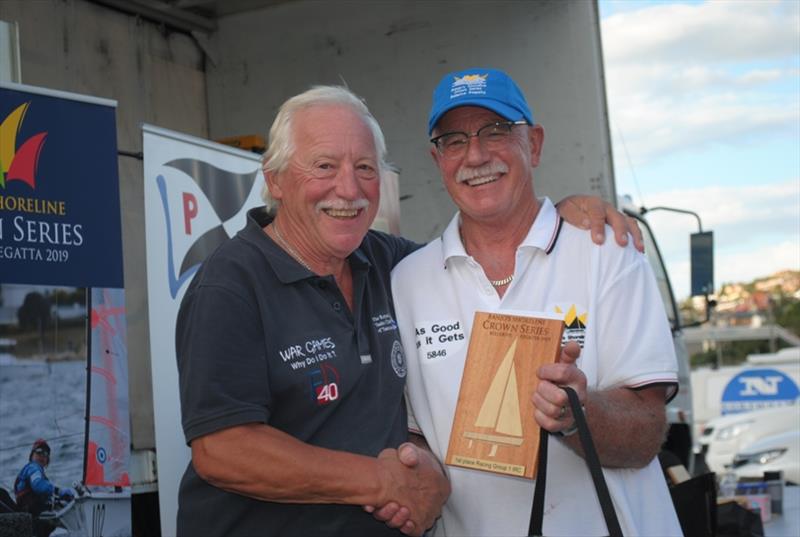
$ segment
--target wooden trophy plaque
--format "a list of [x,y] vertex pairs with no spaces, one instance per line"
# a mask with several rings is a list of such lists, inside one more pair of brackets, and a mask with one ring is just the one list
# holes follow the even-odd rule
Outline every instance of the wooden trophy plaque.
[[445,464],[535,479],[539,439],[539,427],[535,420],[531,396],[539,383],[536,372],[540,365],[555,362],[559,356],[564,320],[546,314],[542,317],[500,313],[476,312],[472,330]]

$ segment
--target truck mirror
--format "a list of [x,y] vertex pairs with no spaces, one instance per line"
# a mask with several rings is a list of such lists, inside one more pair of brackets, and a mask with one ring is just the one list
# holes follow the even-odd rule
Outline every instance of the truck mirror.
[[692,296],[702,295],[706,296],[714,291],[713,272],[713,231],[705,231],[691,234],[690,239],[691,263],[691,292]]

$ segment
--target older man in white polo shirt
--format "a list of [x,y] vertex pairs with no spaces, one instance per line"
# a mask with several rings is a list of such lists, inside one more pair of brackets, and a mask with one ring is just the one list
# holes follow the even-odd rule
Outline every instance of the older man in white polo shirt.
[[[416,428],[441,460],[446,456],[474,311],[537,311],[564,315],[565,338],[581,345],[580,357],[575,363],[573,350],[561,363],[542,367],[537,392],[525,395],[536,408],[535,417],[540,426],[558,435],[550,438],[549,480],[543,530],[545,535],[605,535],[609,534],[574,431],[574,425],[561,384],[575,388],[584,407],[623,532],[632,535],[678,535],[682,533],[656,456],[666,431],[665,404],[677,386],[677,365],[670,334],[653,274],[645,258],[631,246],[594,245],[587,233],[561,220],[549,199],[535,196],[533,176],[540,159],[544,136],[519,88],[506,73],[489,69],[472,69],[447,75],[435,90],[429,124],[433,144],[432,155],[459,210],[441,237],[404,259],[392,273],[397,318],[408,362],[407,393]],[[527,535],[534,483],[524,479],[457,467],[447,467],[453,491],[435,531],[437,535]],[[428,337],[434,329],[447,330],[447,338]]]

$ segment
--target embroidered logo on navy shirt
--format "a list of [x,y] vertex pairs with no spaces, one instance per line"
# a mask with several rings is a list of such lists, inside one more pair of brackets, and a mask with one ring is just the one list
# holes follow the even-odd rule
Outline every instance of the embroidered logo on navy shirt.
[[383,313],[372,317],[372,321],[375,329],[378,334],[390,331],[397,331],[397,324],[395,320],[391,315],[387,313]]
[[331,364],[322,364],[319,369],[310,372],[308,375],[310,381],[312,398],[316,401],[317,405],[326,405],[338,399],[339,397],[339,382],[340,380],[338,371]]
[[287,363],[294,370],[304,369],[318,363],[333,359],[337,357],[336,348],[336,344],[332,337],[323,337],[310,339],[301,344],[290,345],[283,349],[279,350],[279,354],[283,363]]
[[398,377],[403,378],[406,376],[407,371],[406,362],[403,351],[403,347],[399,341],[395,339],[391,353],[391,364],[394,371]]

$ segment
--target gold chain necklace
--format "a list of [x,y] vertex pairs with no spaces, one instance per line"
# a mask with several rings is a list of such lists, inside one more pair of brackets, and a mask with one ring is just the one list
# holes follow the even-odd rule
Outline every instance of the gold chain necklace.
[[[496,280],[489,279],[490,284],[495,287],[501,287],[511,283],[514,277],[513,273],[508,276],[504,278]],[[460,226],[459,227],[459,237],[465,251],[469,256]]]
[[511,283],[512,279],[513,281],[514,275],[512,274],[504,278],[497,280],[491,280],[490,278],[489,282],[495,287],[501,287]]
[[297,252],[293,249],[282,235],[279,230],[276,222],[273,220],[272,225],[275,236],[280,244],[290,255],[294,259],[306,269],[310,272],[315,273],[311,268]]

